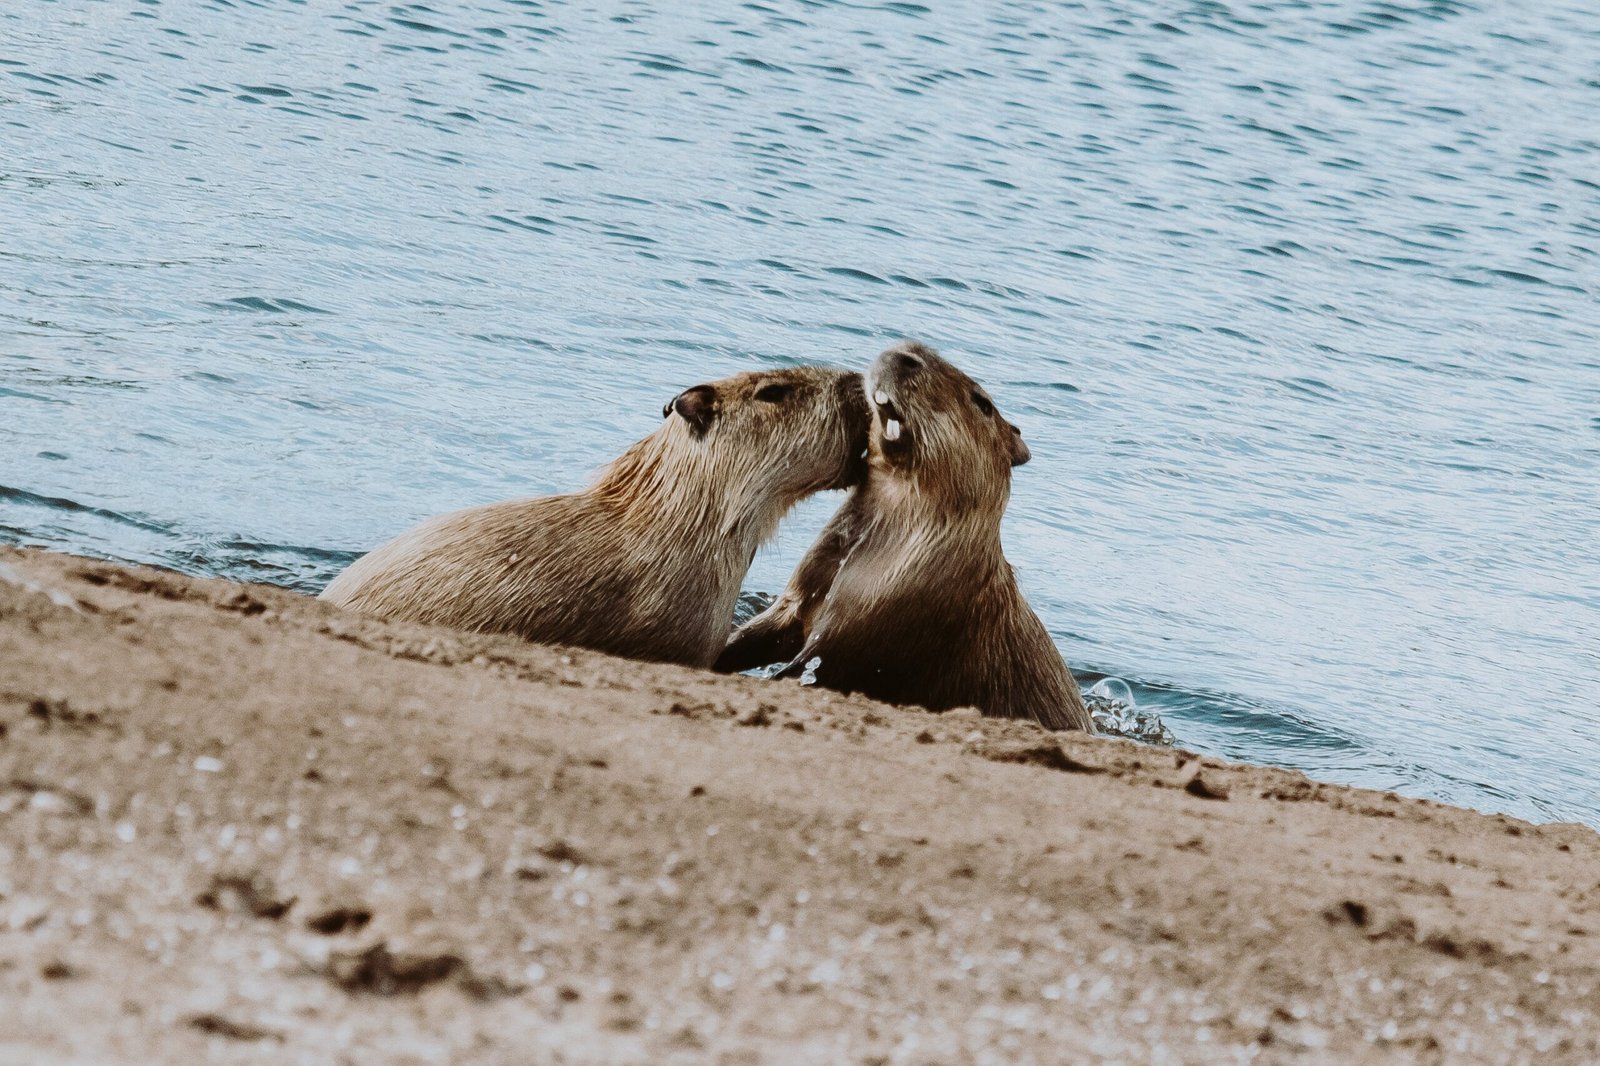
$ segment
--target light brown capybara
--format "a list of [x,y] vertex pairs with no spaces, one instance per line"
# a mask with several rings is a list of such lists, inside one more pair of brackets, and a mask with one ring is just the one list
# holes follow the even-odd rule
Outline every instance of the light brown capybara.
[[323,590],[321,599],[368,614],[443,625],[465,630],[512,633],[533,641],[575,645],[633,658],[709,667],[724,646],[740,585],[756,551],[796,501],[819,490],[846,487],[861,477],[869,416],[859,373],[806,367],[747,373],[687,389],[665,406],[663,424],[600,471],[592,486],[575,493],[490,504],[432,518],[356,561]]
[[1002,550],[999,526],[1009,498],[1011,470],[1031,457],[1018,429],[1001,417],[983,388],[928,347],[907,341],[882,352],[865,377],[872,408],[867,473],[824,530],[773,605],[734,632],[715,666],[727,672],[786,661],[778,676],[808,676],[821,686],[936,710],[972,705],[987,715],[1034,720],[1048,729],[1093,731],[1092,720],[1069,670],[1042,623],[1024,599]]

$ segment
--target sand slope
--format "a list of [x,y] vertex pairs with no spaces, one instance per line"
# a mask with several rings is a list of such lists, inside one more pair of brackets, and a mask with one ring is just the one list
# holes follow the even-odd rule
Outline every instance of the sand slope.
[[358,618],[288,593],[40,553],[0,551],[0,1062],[837,1062],[1600,1061],[1600,836],[1577,826],[1544,827],[1243,766],[953,714],[941,717],[799,688]]

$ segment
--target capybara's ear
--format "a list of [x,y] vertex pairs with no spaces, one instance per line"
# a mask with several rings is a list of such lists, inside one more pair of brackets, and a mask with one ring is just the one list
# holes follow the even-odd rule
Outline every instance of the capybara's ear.
[[715,387],[709,384],[701,384],[680,393],[670,405],[688,424],[696,436],[703,435],[709,428],[715,416],[717,397]]
[[1022,437],[1020,429],[1013,424],[1007,423],[1010,433],[1010,444],[1011,466],[1016,467],[1027,463],[1031,457],[1031,452]]

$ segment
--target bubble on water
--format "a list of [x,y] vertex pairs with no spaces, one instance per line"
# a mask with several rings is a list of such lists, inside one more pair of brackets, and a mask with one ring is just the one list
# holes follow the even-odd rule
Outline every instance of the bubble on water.
[[1132,708],[1136,702],[1130,685],[1125,681],[1116,677],[1105,677],[1094,684],[1085,695],[1092,697],[1099,697],[1104,700],[1118,702]]
[[1097,730],[1104,735],[1117,736],[1157,745],[1169,746],[1175,743],[1175,738],[1156,712],[1137,709],[1130,684],[1119,678],[1106,676],[1084,692],[1085,701]]
[[802,685],[813,685],[817,683],[816,671],[820,666],[822,661],[820,656],[811,658],[804,664],[804,668],[798,682]]

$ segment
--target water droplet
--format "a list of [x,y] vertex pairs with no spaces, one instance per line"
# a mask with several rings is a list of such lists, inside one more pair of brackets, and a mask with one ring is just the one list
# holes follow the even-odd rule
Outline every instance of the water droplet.
[[800,685],[813,685],[817,683],[816,671],[820,666],[822,661],[820,656],[812,658],[805,663],[803,671],[799,679]]

